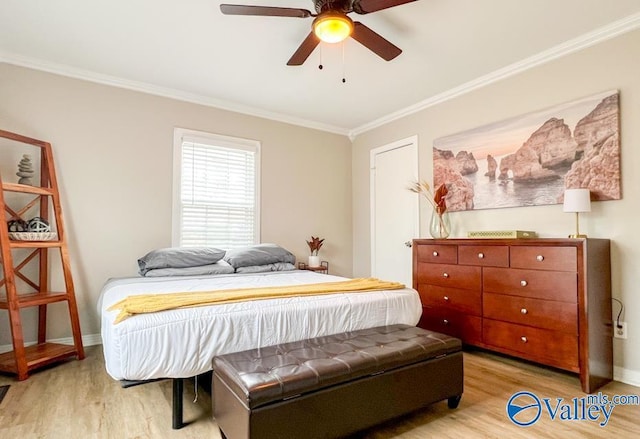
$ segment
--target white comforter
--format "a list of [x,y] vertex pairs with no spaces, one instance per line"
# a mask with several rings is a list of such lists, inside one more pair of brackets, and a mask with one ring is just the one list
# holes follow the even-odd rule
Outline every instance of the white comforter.
[[112,324],[118,311],[105,311],[115,302],[128,296],[139,294],[213,290],[301,284],[339,281],[345,278],[300,270],[286,272],[202,277],[131,278],[110,280],[103,287],[98,306],[101,317],[101,330],[106,368],[109,375],[118,380],[144,380],[158,378],[190,377],[211,370],[211,360],[216,355],[353,330],[392,324],[417,324],[422,310],[417,292],[412,289],[359,293],[349,293],[262,300],[180,309],[133,316],[116,325]]

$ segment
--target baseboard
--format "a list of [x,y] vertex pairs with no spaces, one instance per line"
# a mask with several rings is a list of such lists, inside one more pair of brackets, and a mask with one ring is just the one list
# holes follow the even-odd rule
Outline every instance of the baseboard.
[[[102,340],[100,334],[90,334],[82,336],[83,346],[91,346],[98,345],[102,344]],[[64,337],[66,338],[51,339],[47,340],[48,342],[64,344],[71,345],[73,344],[73,337]],[[10,344],[5,345],[0,345],[0,353],[10,352],[14,347]],[[29,346],[37,343],[33,341],[31,342],[26,342],[24,346]]]
[[614,366],[614,380],[627,384],[635,386],[640,387],[640,372],[623,368],[622,367]]

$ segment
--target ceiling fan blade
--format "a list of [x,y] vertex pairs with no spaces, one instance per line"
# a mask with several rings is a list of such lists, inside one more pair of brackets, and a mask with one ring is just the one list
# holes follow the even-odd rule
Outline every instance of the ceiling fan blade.
[[310,32],[287,63],[287,65],[292,66],[302,65],[310,55],[320,42],[319,38],[315,34],[314,32]]
[[351,37],[387,61],[390,61],[402,53],[402,50],[360,22],[354,22],[354,29]]
[[362,15],[397,6],[412,2],[417,0],[361,0],[358,2],[354,2],[353,8],[354,12]]
[[226,15],[240,15],[263,16],[274,16],[287,17],[306,18],[314,15],[309,11],[304,9],[290,8],[277,7],[259,6],[243,5],[221,4],[220,7],[221,12]]

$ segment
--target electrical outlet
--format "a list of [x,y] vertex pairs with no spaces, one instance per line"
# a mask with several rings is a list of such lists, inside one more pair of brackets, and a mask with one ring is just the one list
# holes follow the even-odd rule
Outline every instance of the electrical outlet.
[[625,322],[620,322],[620,327],[618,327],[614,322],[614,337],[617,338],[623,339],[627,339],[627,323]]

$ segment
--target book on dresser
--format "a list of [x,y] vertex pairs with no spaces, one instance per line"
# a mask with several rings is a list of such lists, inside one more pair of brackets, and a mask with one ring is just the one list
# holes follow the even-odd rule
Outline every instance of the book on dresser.
[[613,378],[611,294],[610,240],[586,238],[582,239],[457,239],[443,240],[417,239],[413,241],[413,287],[419,292],[423,309],[419,327],[458,337],[467,344],[579,374],[582,390],[590,394]]

